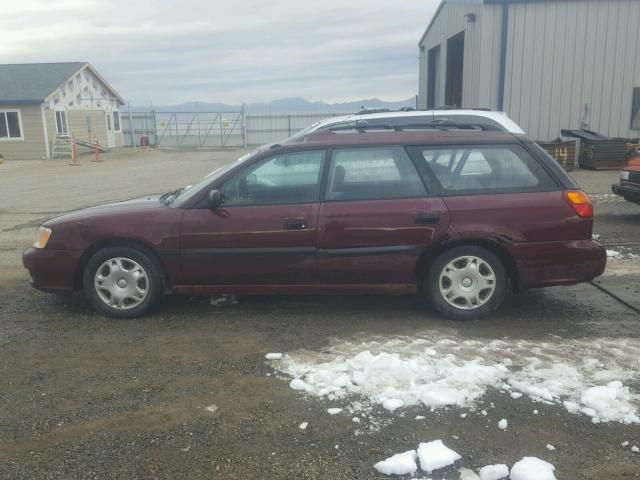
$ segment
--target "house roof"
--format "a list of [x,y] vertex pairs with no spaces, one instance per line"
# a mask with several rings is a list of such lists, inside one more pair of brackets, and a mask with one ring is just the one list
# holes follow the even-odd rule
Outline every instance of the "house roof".
[[0,103],[41,103],[55,90],[77,72],[87,66],[108,88],[116,99],[125,104],[124,100],[113,89],[95,70],[88,62],[63,62],[58,63],[10,64],[0,64]]

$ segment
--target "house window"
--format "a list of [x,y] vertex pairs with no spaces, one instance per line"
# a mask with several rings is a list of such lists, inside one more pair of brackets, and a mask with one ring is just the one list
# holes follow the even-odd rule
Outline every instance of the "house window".
[[632,106],[631,123],[631,130],[640,130],[640,87],[634,87],[633,92]]
[[62,110],[55,110],[56,124],[56,133],[61,136],[66,136],[68,133],[68,126],[66,114],[66,111]]
[[117,132],[121,131],[120,122],[120,116],[119,111],[114,111],[113,114],[113,120],[114,130]]
[[22,127],[20,111],[0,110],[0,141],[5,140],[23,140]]

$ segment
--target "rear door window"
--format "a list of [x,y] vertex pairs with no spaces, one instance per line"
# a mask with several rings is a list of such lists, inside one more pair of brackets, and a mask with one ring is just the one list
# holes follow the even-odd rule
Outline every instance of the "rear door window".
[[470,147],[466,146],[447,148],[439,148],[423,147],[419,148],[419,160],[426,162],[431,172],[444,191],[457,194],[470,193],[503,192],[503,193],[554,190],[558,187],[545,169],[520,146],[505,146]]
[[377,148],[339,149],[333,151],[331,167],[327,184],[326,200],[358,200],[408,198],[425,196],[427,192],[423,183],[407,153],[400,147],[381,147]]

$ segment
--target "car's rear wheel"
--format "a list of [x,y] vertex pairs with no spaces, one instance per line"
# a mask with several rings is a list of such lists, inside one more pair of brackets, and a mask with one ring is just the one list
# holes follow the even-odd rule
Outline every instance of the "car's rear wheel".
[[456,320],[474,320],[484,317],[497,309],[503,301],[506,291],[507,280],[504,267],[500,259],[490,251],[481,247],[470,245],[455,247],[440,254],[432,264],[426,274],[425,283],[425,293],[435,310],[447,317]]
[[123,246],[116,246],[101,249],[91,257],[86,266],[83,275],[83,285],[86,297],[91,305],[100,313],[106,316],[117,318],[133,318],[141,316],[147,313],[158,303],[162,296],[162,281],[160,271],[153,259],[143,252],[134,248]]

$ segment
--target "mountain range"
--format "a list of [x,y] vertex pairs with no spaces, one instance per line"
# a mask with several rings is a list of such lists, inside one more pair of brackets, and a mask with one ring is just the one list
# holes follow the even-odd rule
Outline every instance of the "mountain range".
[[[416,107],[415,96],[402,101],[385,101],[375,98],[339,103],[328,103],[321,101],[311,101],[298,97],[292,97],[265,102],[261,102],[245,104],[246,112],[252,113],[303,112],[307,113],[318,112],[356,112],[364,108],[387,108],[391,110],[396,110],[403,107]],[[239,111],[242,105],[233,105],[216,102],[190,101],[175,105],[157,106],[153,109],[158,112],[226,112]],[[131,111],[148,111],[150,107],[139,107],[131,106]]]

